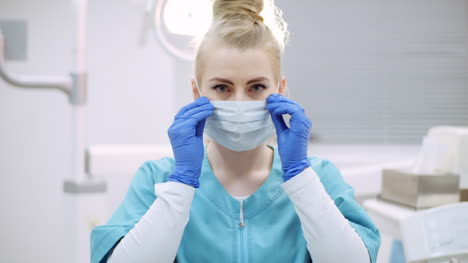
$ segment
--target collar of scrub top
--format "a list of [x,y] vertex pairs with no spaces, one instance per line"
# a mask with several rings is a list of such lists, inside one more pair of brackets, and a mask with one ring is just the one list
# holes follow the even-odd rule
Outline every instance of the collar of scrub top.
[[[198,78],[195,78],[196,86],[199,92],[200,97],[203,96],[200,89],[197,79]],[[275,93],[278,93],[279,89],[279,86],[280,82],[278,79],[277,87]]]
[[[243,201],[243,217],[246,221],[250,218],[256,215],[266,208],[279,198],[285,195],[284,191],[281,186],[283,182],[281,164],[277,146],[266,145],[274,151],[274,155],[272,165],[269,176],[255,192]],[[214,175],[207,156],[206,145],[205,147],[204,156],[201,174],[199,180],[200,184],[199,193],[206,197],[208,199],[220,210],[234,219],[239,220],[240,218],[240,201],[231,196],[225,189]]]

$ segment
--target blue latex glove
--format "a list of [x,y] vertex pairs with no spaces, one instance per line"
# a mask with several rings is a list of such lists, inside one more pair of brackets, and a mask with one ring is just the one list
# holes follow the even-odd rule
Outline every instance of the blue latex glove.
[[213,112],[214,107],[206,97],[200,97],[192,103],[185,106],[178,112],[173,123],[169,129],[168,134],[170,139],[175,160],[175,170],[168,176],[168,181],[180,182],[198,188],[199,184],[198,178],[199,178],[204,155],[203,136],[203,130],[206,122],[206,118],[210,116]]
[[[310,166],[310,162],[308,159],[308,146],[311,128],[312,124],[305,114],[304,109],[296,103],[279,94],[272,94],[266,99],[267,103],[266,107],[270,112],[274,124],[276,129],[279,153],[282,165],[283,175],[283,179],[285,182],[301,172],[306,168]],[[287,126],[283,118],[283,114],[287,114],[291,115],[290,123],[290,127]]]

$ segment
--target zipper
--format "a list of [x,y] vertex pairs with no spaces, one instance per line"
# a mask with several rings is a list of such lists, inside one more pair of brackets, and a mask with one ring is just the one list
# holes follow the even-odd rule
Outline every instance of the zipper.
[[243,209],[244,202],[242,199],[240,202],[240,213],[239,232],[239,246],[240,250],[239,257],[239,262],[242,263],[244,262],[244,248],[243,231],[245,226],[244,219],[244,207]]
[[239,227],[240,229],[244,228],[245,224],[244,225],[244,220],[243,205],[243,200],[241,200],[240,203],[240,220]]

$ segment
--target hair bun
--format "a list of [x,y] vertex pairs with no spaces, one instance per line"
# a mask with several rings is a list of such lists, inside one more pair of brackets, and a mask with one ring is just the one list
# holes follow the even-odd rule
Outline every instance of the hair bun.
[[259,14],[262,12],[264,5],[264,0],[215,0],[213,7],[213,20],[228,20],[233,17],[237,17],[241,16],[249,19],[255,22],[263,22],[264,18]]
[[[278,43],[280,50],[283,50],[288,39],[289,33],[287,29],[287,24],[282,17],[282,11],[276,7],[273,0],[214,0],[213,7],[213,16],[212,25],[216,25],[218,33],[220,33],[221,38],[225,38],[228,34],[234,38],[245,39],[252,37],[255,35],[261,35],[264,33],[254,33],[255,28],[263,30],[264,27],[269,29]],[[218,28],[221,24],[223,29]]]

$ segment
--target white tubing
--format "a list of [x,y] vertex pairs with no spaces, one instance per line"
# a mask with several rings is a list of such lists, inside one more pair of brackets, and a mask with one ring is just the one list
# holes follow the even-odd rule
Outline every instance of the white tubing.
[[76,36],[75,49],[75,73],[86,73],[86,38],[87,26],[86,28],[87,22],[87,14],[88,0],[74,0],[75,4],[76,18],[76,33],[75,38]]
[[10,73],[6,71],[5,64],[4,52],[5,48],[5,40],[3,35],[0,30],[0,77],[5,81],[13,86],[21,88],[38,88],[57,89],[63,92],[69,96],[71,95],[71,81],[69,77],[54,77],[32,76],[18,76]]
[[[86,122],[84,108],[85,110],[85,105],[72,105],[72,111],[71,127],[72,137],[72,175],[74,179],[79,179],[85,177],[85,161],[84,156],[86,144],[86,128],[85,126]],[[86,73],[86,38],[87,12],[88,0],[74,0],[75,8],[74,7],[75,13],[76,21],[75,30],[76,28],[74,55],[75,64],[74,66],[76,74]]]

